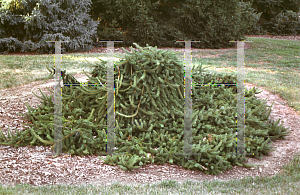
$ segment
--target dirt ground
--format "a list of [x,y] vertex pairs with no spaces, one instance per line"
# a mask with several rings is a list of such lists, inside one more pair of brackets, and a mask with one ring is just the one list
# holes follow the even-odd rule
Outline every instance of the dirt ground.
[[[0,145],[0,150],[1,154],[0,159],[0,184],[5,185],[10,185],[18,183],[25,183],[34,185],[59,184],[68,184],[81,185],[85,184],[108,185],[118,181],[123,184],[129,184],[133,185],[150,183],[154,183],[170,179],[175,180],[181,183],[188,179],[194,181],[200,182],[204,180],[215,180],[224,181],[246,177],[265,176],[273,176],[281,171],[282,166],[288,163],[295,155],[300,153],[300,135],[299,131],[300,123],[300,117],[293,108],[286,106],[288,104],[277,95],[273,94],[262,87],[257,87],[264,91],[260,94],[256,95],[259,99],[267,99],[267,104],[270,105],[274,102],[270,116],[270,119],[275,120],[281,119],[284,127],[289,127],[292,133],[286,137],[286,140],[279,140],[271,144],[277,150],[272,152],[268,156],[264,156],[262,160],[258,160],[248,157],[248,163],[259,165],[258,169],[251,168],[251,169],[235,166],[231,169],[225,171],[217,176],[211,175],[207,175],[198,170],[188,170],[177,165],[173,165],[166,163],[162,165],[154,164],[149,164],[142,167],[131,172],[124,171],[118,167],[104,164],[97,156],[88,156],[82,157],[76,156],[72,157],[68,154],[62,154],[56,158],[53,158],[50,146],[29,146],[16,148],[9,146]],[[8,124],[13,131],[16,129],[23,129],[22,124],[23,118],[15,113],[26,113],[27,109],[24,102],[28,102],[31,106],[36,108],[40,103],[40,99],[32,94],[33,90],[36,94],[40,95],[39,88],[47,95],[52,94],[46,89],[46,85],[53,90],[54,78],[41,85],[42,81],[38,81],[27,85],[0,90],[0,126],[6,134]],[[300,40],[300,36],[280,36],[281,39]],[[74,77],[83,82],[87,79],[84,74],[78,74]],[[247,90],[255,86],[250,83],[245,83]],[[103,52],[103,50],[94,48],[91,52]],[[263,36],[269,38],[280,38],[277,36]],[[185,50],[179,49],[182,53]]]

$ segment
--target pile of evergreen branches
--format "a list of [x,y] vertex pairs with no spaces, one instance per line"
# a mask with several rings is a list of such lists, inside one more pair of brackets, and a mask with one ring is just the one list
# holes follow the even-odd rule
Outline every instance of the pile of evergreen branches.
[[[207,86],[195,85],[192,90],[192,115],[193,141],[192,152],[201,155],[190,155],[188,159],[175,153],[183,153],[184,139],[184,66],[173,51],[157,49],[148,45],[143,48],[136,44],[135,45],[139,50],[131,48],[132,54],[124,49],[125,55],[119,55],[120,61],[115,63],[115,143],[118,155],[107,156],[104,162],[111,165],[117,165],[124,170],[131,170],[149,163],[170,163],[177,164],[189,169],[197,169],[210,174],[217,174],[236,165],[247,167],[255,166],[245,163],[245,155],[233,154],[236,150],[236,85],[211,85]],[[88,83],[102,83],[97,86],[66,86],[62,88],[62,110],[63,134],[62,145],[63,152],[75,155],[93,155],[106,152],[107,128],[106,122],[107,92],[106,86],[107,72],[106,61],[101,60],[101,64],[91,65],[94,69]],[[252,157],[259,158],[271,151],[271,141],[285,137],[288,133],[278,121],[274,123],[268,119],[271,109],[265,102],[258,99],[253,95],[260,93],[254,88],[249,91],[245,88],[245,149],[247,153],[253,153]],[[26,104],[29,113],[23,114],[27,121],[27,128],[21,132],[17,130],[15,135],[8,129],[8,135],[4,136],[1,130],[0,144],[19,146],[29,145],[50,145],[54,148],[54,108],[53,95],[49,96],[44,95],[41,90],[43,97],[36,96],[44,101],[35,109]],[[200,65],[196,70],[194,65],[192,73],[193,83],[201,84],[208,83],[238,83],[234,75],[226,74],[206,73]],[[62,71],[63,83],[79,84],[78,80]],[[54,71],[47,67],[51,73],[49,78],[53,76]]]

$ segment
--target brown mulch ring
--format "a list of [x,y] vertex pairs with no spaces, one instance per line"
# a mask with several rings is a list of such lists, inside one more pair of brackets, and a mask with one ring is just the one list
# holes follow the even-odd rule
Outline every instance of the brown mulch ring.
[[[74,185],[92,184],[99,185],[108,185],[119,180],[120,183],[133,185],[159,182],[165,180],[175,180],[181,183],[188,179],[194,181],[200,182],[205,180],[214,181],[212,180],[225,181],[242,178],[259,176],[264,177],[266,176],[271,177],[282,172],[282,166],[288,163],[293,157],[300,152],[300,135],[299,131],[300,123],[300,117],[293,108],[286,106],[287,102],[281,98],[277,94],[273,94],[262,87],[258,87],[264,92],[255,96],[261,99],[267,99],[267,105],[271,105],[274,102],[270,116],[271,121],[281,119],[284,127],[289,127],[291,132],[286,138],[286,140],[279,140],[271,144],[277,150],[272,152],[268,156],[264,156],[262,160],[257,160],[253,158],[247,157],[248,163],[260,165],[258,169],[251,169],[235,166],[231,169],[225,171],[217,176],[211,175],[207,175],[198,170],[189,170],[176,165],[171,165],[167,163],[162,165],[154,164],[149,164],[142,167],[131,172],[124,171],[117,166],[112,166],[104,164],[97,156],[88,156],[82,157],[76,156],[72,157],[68,154],[62,154],[56,158],[52,158],[50,146],[29,146],[16,148],[9,146],[0,145],[0,151],[2,155],[0,157],[0,184],[5,185],[13,185],[17,183],[25,183],[35,185],[59,184]],[[0,90],[0,126],[6,134],[8,124],[14,133],[14,129],[23,129],[22,124],[24,119],[15,113],[26,113],[27,109],[24,102],[28,102],[32,107],[36,108],[40,103],[40,99],[33,95],[32,91],[41,96],[39,88],[47,95],[52,94],[46,89],[46,85],[53,90],[53,85],[54,79],[50,79],[45,84],[41,85],[42,81],[32,82],[31,84]],[[83,82],[86,78],[84,74],[78,74],[74,76]],[[248,89],[253,87],[253,84],[245,83]]]

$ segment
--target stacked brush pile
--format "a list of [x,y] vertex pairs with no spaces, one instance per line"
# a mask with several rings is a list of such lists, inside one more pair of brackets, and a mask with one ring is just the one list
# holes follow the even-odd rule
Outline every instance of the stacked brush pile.
[[[114,75],[115,83],[115,143],[117,155],[108,155],[104,162],[111,165],[117,165],[124,170],[131,170],[150,163],[167,163],[176,164],[189,169],[197,169],[209,174],[216,175],[235,166],[254,167],[246,163],[245,155],[233,154],[236,150],[236,120],[237,102],[236,98],[237,90],[236,85],[210,85],[206,86],[196,85],[192,87],[192,119],[193,139],[192,152],[201,155],[191,155],[187,158],[182,155],[174,155],[178,153],[183,153],[184,143],[184,63],[178,59],[173,51],[161,50],[151,46],[141,47],[136,44],[137,50],[131,47],[132,53],[123,49],[126,53],[118,56],[121,60],[115,63],[115,71]],[[95,155],[106,152],[107,130],[106,118],[107,114],[107,73],[106,60],[98,64],[88,65],[94,68],[89,77],[89,83],[99,83],[103,85],[87,86],[71,86],[62,88],[62,118],[63,126],[62,151],[74,155]],[[245,149],[247,153],[253,153],[252,157],[259,158],[273,150],[271,146],[272,141],[285,137],[288,133],[278,121],[274,123],[268,119],[271,110],[265,103],[254,96],[260,92],[253,88],[249,90],[245,89]],[[22,132],[18,131],[14,134],[9,130],[5,137],[1,129],[0,144],[17,146],[32,145],[50,145],[54,148],[54,109],[53,94],[49,97],[42,93],[43,102],[35,109],[26,104],[29,113],[22,114],[28,127]],[[210,83],[237,83],[236,76],[229,74],[206,73],[200,65],[197,69],[193,65],[192,74],[193,83],[199,84]],[[62,71],[63,83],[79,83],[75,78]],[[53,76],[54,71],[47,67],[51,73],[49,78]]]

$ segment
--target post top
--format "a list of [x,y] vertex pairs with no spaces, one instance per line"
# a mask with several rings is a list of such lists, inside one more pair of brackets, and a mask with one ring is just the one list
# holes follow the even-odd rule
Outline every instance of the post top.
[[228,41],[231,42],[254,42],[252,41],[242,41],[238,40],[240,41]]
[[70,41],[45,41],[48,42],[72,42]]

